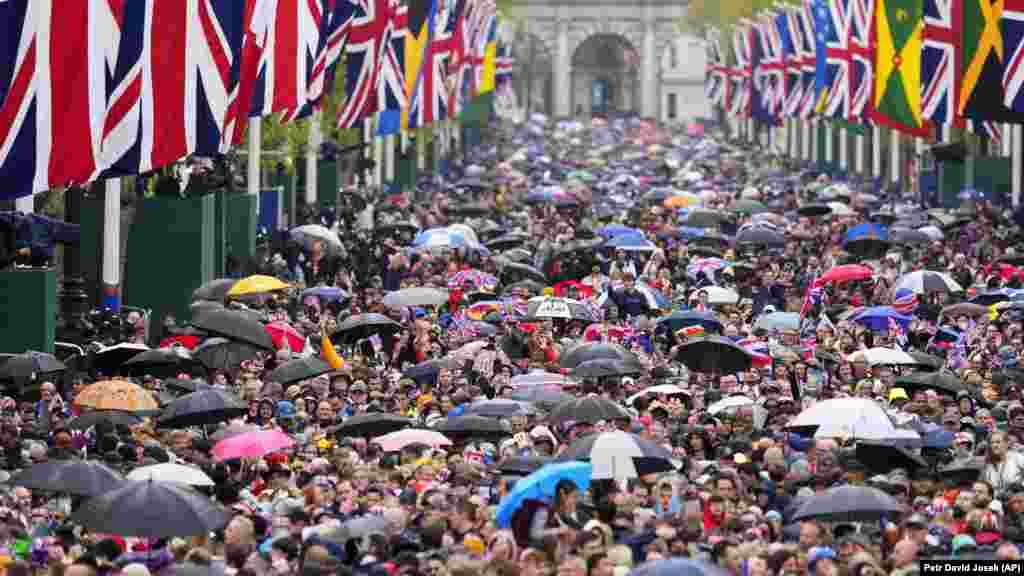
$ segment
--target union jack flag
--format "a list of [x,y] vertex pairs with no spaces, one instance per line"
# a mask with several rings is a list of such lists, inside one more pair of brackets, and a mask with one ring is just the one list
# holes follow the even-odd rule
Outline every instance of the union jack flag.
[[310,92],[310,97],[317,101],[333,87],[336,68],[341,59],[350,26],[354,15],[355,5],[350,0],[327,0],[321,36],[321,47],[318,51],[313,68]]
[[308,110],[314,65],[320,45],[320,33],[324,10],[320,0],[270,0],[273,9],[268,10],[261,30],[256,31],[261,49],[259,71],[249,116],[264,116],[284,111],[286,120],[297,118],[303,110]]
[[875,18],[876,0],[850,0],[849,11],[848,47],[850,54],[850,67],[849,71],[850,87],[850,120],[866,121],[869,115],[874,85],[874,50],[871,44],[871,36]]
[[734,53],[737,61],[731,72],[733,86],[731,87],[732,105],[730,112],[734,117],[749,117],[751,112],[752,90],[751,48],[752,32],[745,24],[740,24],[735,27],[733,35]]
[[378,103],[378,111],[392,111],[397,114],[406,107],[407,103],[405,92],[405,62],[404,58],[406,38],[408,31],[408,6],[401,0],[389,0],[389,6],[388,27],[382,48],[381,63],[381,70],[376,89],[376,96]]
[[917,294],[911,292],[911,293],[895,299],[892,306],[898,313],[905,315],[909,315],[913,314],[919,302],[919,298]]
[[888,321],[888,330],[891,337],[893,337],[897,348],[901,350],[905,348],[908,342],[906,333],[901,324],[893,318],[889,316]]
[[5,182],[0,197],[17,198],[55,187],[87,182],[95,178],[103,168],[102,137],[108,102],[105,79],[113,68],[122,22],[116,5],[104,0],[82,0],[74,2],[59,2],[55,0],[9,0],[0,3],[0,154],[0,181]]
[[706,34],[706,71],[705,93],[712,106],[723,106],[728,78],[727,68],[724,67],[724,57],[721,45],[721,32],[716,28],[709,28]]
[[392,22],[392,0],[343,0],[353,3],[354,13],[349,23],[345,53],[347,62],[346,71],[346,101],[338,115],[338,127],[349,128],[360,126],[362,120],[379,111],[377,94],[383,59],[382,55],[386,47]]
[[103,147],[108,176],[143,173],[166,165],[192,154],[211,155],[225,152],[229,146],[228,129],[229,112],[237,95],[238,62],[245,30],[249,29],[245,0],[137,0],[123,3],[122,34],[118,48],[117,65],[111,81],[110,103],[103,134]]
[[[816,32],[826,48],[824,53],[818,53],[817,58],[824,61],[824,87],[826,94],[823,101],[819,100],[816,106],[818,113],[828,117],[849,119],[851,111],[851,84],[850,80],[851,54],[849,41],[851,25],[851,0],[831,0],[821,3],[815,9],[821,13],[816,21]],[[819,30],[817,24],[823,21],[828,24]],[[820,90],[817,97],[822,98]]]
[[1005,62],[1003,81],[1004,91],[1004,104],[1015,111],[1024,111],[1024,64],[1024,0],[1006,0],[1003,9],[1001,25],[1003,36],[1003,46],[1012,48],[1007,50],[1007,56]]
[[782,115],[786,117],[798,117],[799,106],[803,96],[803,87],[801,75],[801,55],[803,39],[799,26],[798,8],[791,6],[782,6],[779,18],[783,20],[776,25],[779,30],[786,75],[786,91],[782,107]]
[[785,63],[782,52],[782,44],[779,31],[776,27],[776,15],[772,12],[765,12],[758,20],[754,27],[760,48],[760,57],[755,73],[755,77],[761,93],[761,109],[765,114],[767,119],[774,119],[779,117],[785,96]]
[[[450,1],[443,5],[439,5],[433,35],[425,51],[422,76],[414,93],[410,113],[410,127],[425,125],[448,117],[449,97],[448,68],[457,40],[455,33],[459,14]],[[491,19],[488,26],[496,26],[496,19]]]
[[816,102],[815,97],[816,93],[815,86],[816,60],[816,37],[815,33],[812,0],[805,0],[803,4],[798,8],[799,26],[803,40],[801,54],[802,99],[799,108],[799,117],[806,119],[811,118],[814,114]]

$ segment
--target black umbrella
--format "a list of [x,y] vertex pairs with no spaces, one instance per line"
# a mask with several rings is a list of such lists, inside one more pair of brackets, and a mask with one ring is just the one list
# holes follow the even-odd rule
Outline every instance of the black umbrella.
[[534,280],[526,279],[505,286],[503,293],[508,293],[514,290],[523,290],[534,295],[539,295],[543,292],[545,285]]
[[485,204],[455,204],[457,205],[448,206],[446,209],[448,213],[463,216],[481,216],[489,214],[493,211],[493,207]]
[[411,234],[416,234],[419,228],[410,222],[395,222],[393,223],[388,223],[375,226],[374,233],[377,235],[389,235],[398,232],[405,232]]
[[514,234],[507,234],[486,242],[485,246],[492,251],[503,251],[518,247],[530,240],[529,236],[525,234],[512,233]]
[[619,345],[608,343],[586,343],[578,345],[567,350],[560,356],[560,367],[572,369],[587,361],[599,359],[607,359],[618,360],[628,365],[640,366],[640,362],[634,353]]
[[204,534],[223,528],[231,518],[231,514],[208,497],[190,488],[174,484],[145,480],[127,482],[121,487],[91,499],[71,515],[70,521],[93,532],[110,533],[128,536],[155,538],[183,537]]
[[641,372],[641,368],[637,365],[627,364],[623,361],[605,358],[598,359],[581,362],[577,367],[572,370],[571,375],[577,378],[598,378],[620,376],[631,374],[637,374]]
[[367,338],[372,335],[381,334],[392,335],[401,330],[401,325],[386,316],[376,313],[365,313],[348,317],[339,324],[332,339],[338,339],[342,342],[350,343]]
[[209,332],[252,345],[258,348],[272,351],[276,349],[270,335],[263,324],[255,319],[250,315],[237,311],[220,308],[209,308],[201,311],[192,321],[192,325]]
[[201,379],[190,379],[168,378],[161,381],[163,388],[173,392],[180,392],[189,393],[210,387],[209,383]]
[[864,522],[877,521],[883,516],[896,517],[903,512],[903,506],[890,495],[878,489],[864,486],[842,485],[809,497],[799,506],[792,520],[815,519],[836,522]]
[[785,239],[783,235],[765,228],[751,228],[741,231],[736,237],[736,242],[743,244],[754,244],[768,246],[785,246]]
[[149,350],[149,348],[142,344],[128,343],[122,343],[104,348],[95,353],[92,357],[92,368],[101,373],[107,375],[111,375],[115,374],[123,363],[142,352]]
[[618,431],[589,434],[575,441],[558,456],[557,461],[590,461],[594,467],[593,478],[616,479],[634,477],[654,473],[671,471],[677,469],[672,460],[672,454],[663,446],[634,434]]
[[535,415],[539,413],[531,404],[522,401],[502,399],[493,399],[474,402],[468,405],[463,412],[466,415],[472,415],[493,418],[507,418],[515,416],[520,416]]
[[58,372],[65,370],[66,366],[53,355],[35,351],[29,351],[9,357],[0,367],[0,379],[30,379],[39,374]]
[[379,413],[368,413],[350,416],[334,429],[334,434],[339,437],[374,437],[383,435],[410,427],[413,423],[410,419],[393,414]]
[[220,389],[211,387],[187,394],[176,399],[166,406],[158,420],[158,426],[172,428],[180,428],[213,424],[245,415],[248,409],[248,403],[230,393]]
[[825,204],[808,204],[797,209],[797,213],[802,216],[816,217],[830,214],[832,211],[831,207]]
[[256,358],[259,353],[259,349],[243,342],[239,342],[221,337],[205,339],[192,353],[193,358],[197,360],[207,368],[213,370],[229,371],[239,366],[242,362]]
[[931,238],[925,233],[918,230],[903,228],[891,228],[889,238],[892,243],[898,245],[923,244],[927,244],[931,242]]
[[228,293],[238,280],[227,278],[223,278],[210,281],[203,284],[192,293],[192,301],[224,301]]
[[693,340],[684,343],[679,347],[676,358],[692,371],[707,373],[716,372],[726,374],[746,371],[750,368],[752,361],[752,356],[747,350],[724,338],[712,337]]
[[315,357],[302,358],[289,361],[282,364],[273,370],[268,377],[268,381],[277,382],[284,385],[308,379],[331,372],[334,369],[322,359]]
[[35,490],[64,493],[81,496],[91,496],[107,493],[121,486],[124,482],[123,477],[112,469],[97,461],[65,460],[52,460],[35,464],[13,475],[8,483],[14,486],[21,486]]
[[913,372],[909,374],[898,377],[895,382],[895,386],[905,388],[908,392],[921,389],[932,389],[950,395],[955,395],[962,390],[967,390],[967,388],[956,375],[946,369],[933,372]]
[[462,437],[475,438],[498,438],[512,435],[512,429],[507,421],[479,416],[468,415],[451,417],[444,419],[432,428],[450,438]]
[[187,350],[181,347],[171,347],[150,350],[140,353],[126,361],[122,365],[123,370],[130,374],[136,375],[147,374],[159,377],[176,375],[181,372],[190,372],[201,365],[195,361]]
[[943,359],[933,355],[915,351],[908,351],[907,353],[918,363],[919,367],[918,369],[924,371],[935,371],[940,369],[945,363]]
[[928,463],[916,454],[909,450],[884,441],[858,441],[855,452],[857,460],[861,462],[873,474],[887,474],[893,470],[897,469],[914,470],[928,467]]
[[984,460],[973,458],[959,459],[939,468],[939,475],[951,485],[960,486],[977,481],[981,474],[985,466]]
[[552,422],[562,423],[571,421],[581,423],[595,423],[606,420],[631,419],[631,415],[622,405],[603,397],[591,396],[572,399],[553,408],[549,417]]
[[891,243],[887,240],[877,238],[865,237],[861,237],[846,242],[843,246],[844,250],[853,255],[868,259],[881,257],[890,249]]
[[453,363],[450,359],[436,359],[426,361],[408,368],[403,372],[403,376],[419,381],[424,380],[430,380],[436,378],[441,369],[451,367]]
[[560,404],[575,399],[573,395],[554,389],[542,386],[533,386],[519,389],[513,392],[509,398],[525,402],[530,402],[544,410],[549,410]]
[[527,264],[512,262],[505,262],[501,269],[499,278],[504,283],[514,283],[523,280],[531,280],[542,283],[546,283],[547,279],[544,273],[536,268]]
[[116,410],[101,410],[84,412],[67,423],[68,428],[75,430],[84,430],[94,426],[101,422],[106,422],[116,426],[131,426],[136,425],[142,422],[142,417],[133,413]]
[[551,461],[551,457],[537,456],[521,456],[515,457],[507,458],[498,463],[497,469],[499,473],[506,475],[519,476],[527,476]]

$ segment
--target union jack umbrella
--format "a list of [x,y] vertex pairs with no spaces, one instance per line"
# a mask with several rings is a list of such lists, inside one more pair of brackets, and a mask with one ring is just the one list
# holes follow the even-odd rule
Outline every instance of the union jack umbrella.
[[470,287],[479,290],[488,290],[493,291],[497,286],[499,282],[495,276],[487,274],[475,269],[463,270],[458,272],[449,278],[448,283],[448,288],[452,289]]

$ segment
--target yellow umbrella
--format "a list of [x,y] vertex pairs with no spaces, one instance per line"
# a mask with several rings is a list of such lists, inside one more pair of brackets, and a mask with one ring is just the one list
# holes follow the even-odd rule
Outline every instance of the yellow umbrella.
[[702,201],[700,197],[693,194],[686,193],[670,196],[664,200],[664,207],[671,209],[688,208],[694,206],[698,206],[702,204]]
[[159,410],[159,405],[157,401],[149,391],[136,384],[123,380],[107,380],[94,383],[84,388],[74,399],[75,405],[96,410],[112,410],[133,412]]
[[290,288],[288,284],[274,277],[265,275],[254,275],[243,279],[234,284],[226,296],[239,296],[265,293]]

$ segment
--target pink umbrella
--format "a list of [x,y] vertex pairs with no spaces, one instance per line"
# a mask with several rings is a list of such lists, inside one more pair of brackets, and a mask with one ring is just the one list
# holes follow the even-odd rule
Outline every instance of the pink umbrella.
[[422,444],[434,448],[445,446],[451,446],[452,442],[442,434],[433,430],[419,429],[406,429],[390,433],[376,438],[372,442],[378,444],[386,452],[391,452],[400,451],[410,445]]
[[291,448],[295,443],[291,437],[278,430],[260,430],[249,432],[227,438],[215,444],[211,452],[218,461],[247,458],[259,458],[269,454]]
[[274,344],[278,349],[282,348],[282,341],[286,339],[289,346],[292,351],[302,351],[305,346],[305,337],[301,334],[291,325],[283,322],[271,322],[264,327],[270,335]]

